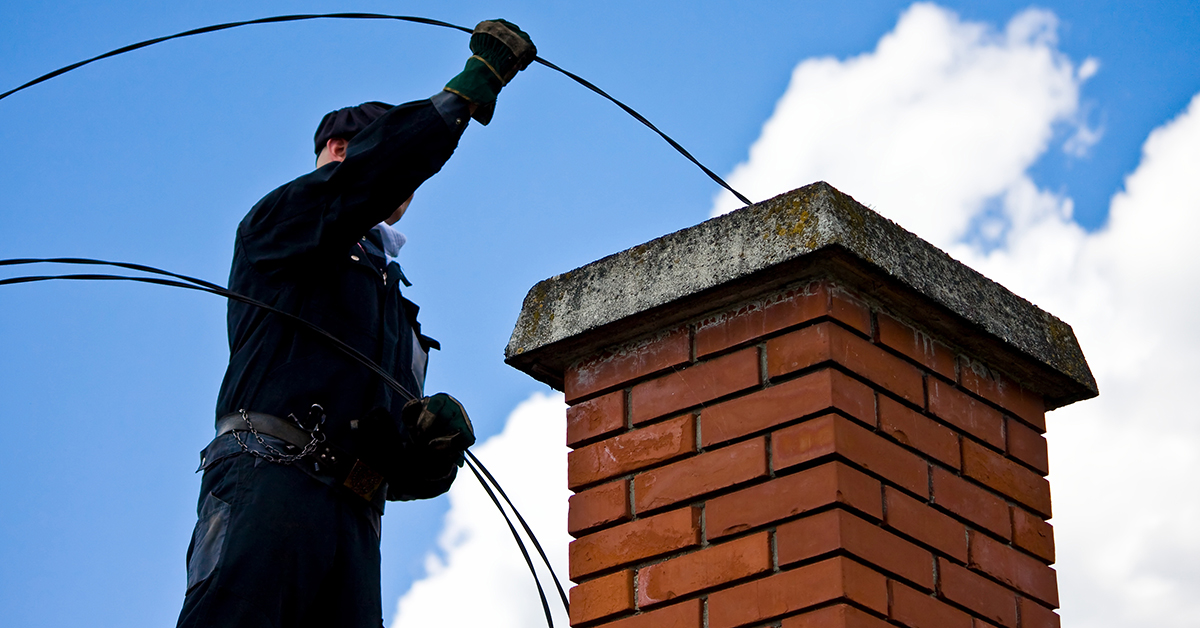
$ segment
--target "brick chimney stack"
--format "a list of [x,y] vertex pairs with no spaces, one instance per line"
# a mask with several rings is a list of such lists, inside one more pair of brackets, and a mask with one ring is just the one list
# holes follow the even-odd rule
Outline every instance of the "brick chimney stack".
[[570,521],[571,625],[613,628],[887,628],[1044,628],[1059,625],[1053,539],[1044,411],[1097,395],[1096,385],[1070,327],[825,184],[817,183],[645,244],[540,283],[530,291],[506,354],[508,363],[566,393]]

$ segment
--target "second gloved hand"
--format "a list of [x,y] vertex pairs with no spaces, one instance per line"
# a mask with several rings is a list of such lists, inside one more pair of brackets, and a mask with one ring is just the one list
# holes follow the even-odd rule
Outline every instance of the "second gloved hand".
[[456,457],[458,466],[462,465],[462,453],[475,443],[473,427],[463,405],[456,398],[444,393],[437,394],[408,402],[402,410],[402,421],[413,443],[419,447]]

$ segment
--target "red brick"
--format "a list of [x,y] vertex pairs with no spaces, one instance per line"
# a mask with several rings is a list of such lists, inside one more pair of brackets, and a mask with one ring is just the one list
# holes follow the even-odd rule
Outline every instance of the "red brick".
[[825,315],[829,312],[829,292],[823,283],[815,283],[798,290],[792,290],[764,300],[741,306],[737,309],[703,321],[697,327],[695,335],[696,355],[701,357]]
[[702,603],[698,598],[680,603],[604,624],[605,628],[700,628],[702,620]]
[[638,583],[637,598],[639,609],[668,601],[674,598],[742,579],[772,569],[769,533],[763,532],[758,534],[715,545],[643,568],[638,571]]
[[1021,628],[1060,628],[1061,624],[1059,615],[1052,610],[1034,601],[1024,598],[1019,598],[1018,606],[1019,604],[1021,623]]
[[588,530],[612,523],[628,521],[632,516],[628,497],[629,493],[629,479],[620,479],[574,494],[569,498],[568,531],[573,537],[578,537]]
[[891,625],[854,607],[842,604],[837,604],[799,615],[786,618],[781,622],[781,628],[891,628]]
[[974,628],[997,628],[996,625],[985,621],[978,618],[973,618],[973,624]]
[[875,394],[868,386],[833,369],[826,369],[705,408],[701,411],[701,432],[702,446],[706,447],[819,412],[836,408],[873,427],[875,423]]
[[760,623],[773,618],[797,612],[830,601],[845,599],[881,613],[886,613],[887,605],[886,580],[884,576],[848,558],[836,557],[711,593],[708,597],[708,628],[731,628]]
[[1055,551],[1053,529],[1051,525],[1039,516],[1028,512],[1018,507],[1012,507],[1013,544],[1026,550],[1041,558],[1048,563],[1055,563]]
[[1003,424],[1003,417],[1001,413],[984,403],[973,398],[951,385],[934,378],[929,378],[927,382],[928,388],[928,406],[931,414],[1000,449],[1004,449]]
[[826,464],[776,479],[709,500],[706,505],[705,518],[707,538],[713,539],[765,525],[806,512],[833,504],[845,504],[877,519],[883,517],[879,482],[854,469],[839,462],[831,462]]
[[890,527],[961,562],[966,562],[968,556],[966,530],[964,525],[891,487],[885,487],[885,522]]
[[1007,453],[1012,457],[1032,467],[1043,475],[1047,475],[1049,471],[1047,442],[1044,436],[1019,421],[1009,419],[1006,424],[1007,446]]
[[827,415],[779,430],[772,435],[772,465],[776,471],[826,456],[839,455],[919,495],[928,496],[928,465],[917,456],[895,444],[839,416]]
[[917,591],[895,581],[889,581],[892,602],[889,616],[894,620],[911,628],[972,628],[972,620],[971,616],[940,601],[928,594]]
[[623,389],[569,407],[566,414],[567,422],[567,445],[573,447],[583,441],[612,434],[623,429],[625,425],[624,414],[625,405]]
[[564,376],[564,390],[567,403],[573,403],[578,399],[606,389],[621,385],[644,376],[688,362],[691,354],[689,329],[679,328],[653,338],[605,352],[595,357],[580,362],[568,368]]
[[640,519],[590,534],[571,542],[569,546],[569,578],[576,581],[597,572],[686,548],[699,545],[699,508],[688,507],[650,517]]
[[981,571],[1029,596],[1037,599],[1051,606],[1057,607],[1059,602],[1056,575],[1054,570],[1037,559],[993,540],[976,532],[972,531],[969,536],[969,566]]
[[953,381],[956,380],[955,354],[945,345],[883,313],[878,313],[877,318],[879,342],[901,353],[936,373]]
[[969,521],[973,524],[993,532],[1007,539],[1012,537],[1011,527],[1007,504],[1003,499],[939,467],[935,467],[932,474],[933,501],[936,505]]
[[832,361],[884,388],[916,405],[924,405],[924,393],[921,373],[917,368],[834,323],[820,323],[770,340],[766,343],[768,375],[773,378],[828,361]]
[[841,510],[832,510],[799,519],[779,526],[776,532],[776,543],[779,566],[783,566],[835,552],[848,552],[865,562],[897,575],[927,590],[933,590],[933,558],[930,553],[860,518]]
[[829,290],[830,296],[829,314],[834,318],[852,327],[868,337],[872,335],[872,327],[870,310],[864,302],[842,289],[834,287]]
[[634,495],[637,511],[640,513],[664,507],[691,498],[767,475],[766,441],[761,437],[691,457],[638,475],[634,479]]
[[967,608],[989,620],[1009,628],[1017,628],[1016,597],[1013,592],[964,568],[939,557],[939,588],[942,597]]
[[687,408],[701,404],[737,391],[760,385],[758,349],[754,346],[743,350],[662,375],[657,378],[634,386],[631,395],[631,415],[633,424],[637,424]]
[[1003,408],[1043,432],[1046,430],[1044,401],[1041,396],[1027,390],[1003,376],[993,372],[981,363],[962,359],[959,369],[960,383],[966,389]]
[[887,397],[881,395],[878,400],[879,414],[879,426],[882,431],[903,444],[916,449],[956,469],[961,467],[961,456],[958,436],[954,431],[918,413]]
[[645,467],[661,463],[695,451],[695,417],[688,415],[621,434],[605,440],[568,452],[568,484],[571,490]]
[[963,441],[963,474],[1030,508],[1034,511],[1048,518],[1052,516],[1050,489],[1048,481],[1043,477],[1016,463],[971,441]]
[[594,579],[572,588],[569,593],[570,601],[570,624],[575,625],[634,610],[633,570],[625,570]]

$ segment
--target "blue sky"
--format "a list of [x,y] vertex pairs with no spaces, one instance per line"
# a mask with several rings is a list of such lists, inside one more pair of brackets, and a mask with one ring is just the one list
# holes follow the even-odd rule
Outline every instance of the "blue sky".
[[[0,101],[0,257],[86,256],[151,264],[220,282],[227,276],[234,226],[258,197],[312,167],[311,132],[326,110],[370,100],[400,102],[429,96],[462,67],[467,43],[462,33],[411,24],[324,21],[252,27],[172,42],[98,63]],[[185,585],[183,559],[195,515],[197,453],[211,437],[214,398],[227,358],[223,302],[215,297],[149,286],[45,283],[0,289],[0,395],[7,448],[0,465],[0,614],[13,626],[101,625],[156,626],[174,622]],[[482,437],[498,434],[517,405],[546,388],[503,364],[502,353],[526,290],[539,280],[708,218],[717,186],[626,114],[561,76],[535,65],[502,93],[494,123],[470,128],[451,162],[419,191],[400,227],[410,238],[401,256],[427,332],[442,341],[426,389],[450,391],[464,401]],[[872,53],[909,9],[911,2],[784,3],[780,2],[439,3],[435,2],[10,2],[0,6],[0,92],[55,68],[139,40],[215,23],[287,13],[357,11],[421,15],[466,25],[502,15],[531,32],[542,56],[589,79],[640,111],[722,176],[747,160],[802,61],[827,57],[841,64]],[[1047,136],[1019,166],[1036,190],[1073,205],[1071,244],[1102,232],[1114,197],[1143,160],[1149,134],[1181,114],[1200,88],[1200,11],[1194,3],[1049,2],[1037,5],[1057,18],[1049,48],[1076,71],[1095,58],[1097,73],[1068,81],[1078,91],[1065,113],[1048,116]],[[425,569],[450,503],[444,499],[390,508],[383,541],[385,617]],[[1029,298],[1047,287],[1023,282],[1017,267],[970,245],[971,232],[937,241],[998,279]],[[959,21],[1000,31],[1030,5],[1014,2],[943,2]],[[972,219],[991,206],[1022,230],[1014,192],[982,198],[980,207],[943,209]],[[829,181],[888,215],[887,193]],[[1074,153],[1062,149],[1082,128],[1099,138]],[[1060,504],[1078,504],[1068,476],[1054,487]],[[1064,609],[1066,625],[1101,625],[1095,619]],[[1076,591],[1065,556],[1059,564],[1064,590]],[[846,137],[868,151],[885,137]],[[844,96],[797,89],[811,102]],[[562,424],[549,417],[544,430],[561,435]],[[1073,304],[1052,310],[1072,323]],[[1003,241],[999,253],[1019,250],[1019,243]]]

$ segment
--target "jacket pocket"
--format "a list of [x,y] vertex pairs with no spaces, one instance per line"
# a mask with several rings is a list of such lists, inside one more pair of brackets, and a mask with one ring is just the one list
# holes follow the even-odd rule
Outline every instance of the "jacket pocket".
[[198,520],[193,533],[187,567],[187,590],[189,591],[210,577],[220,561],[230,518],[230,505],[209,492],[205,499],[200,511]]

